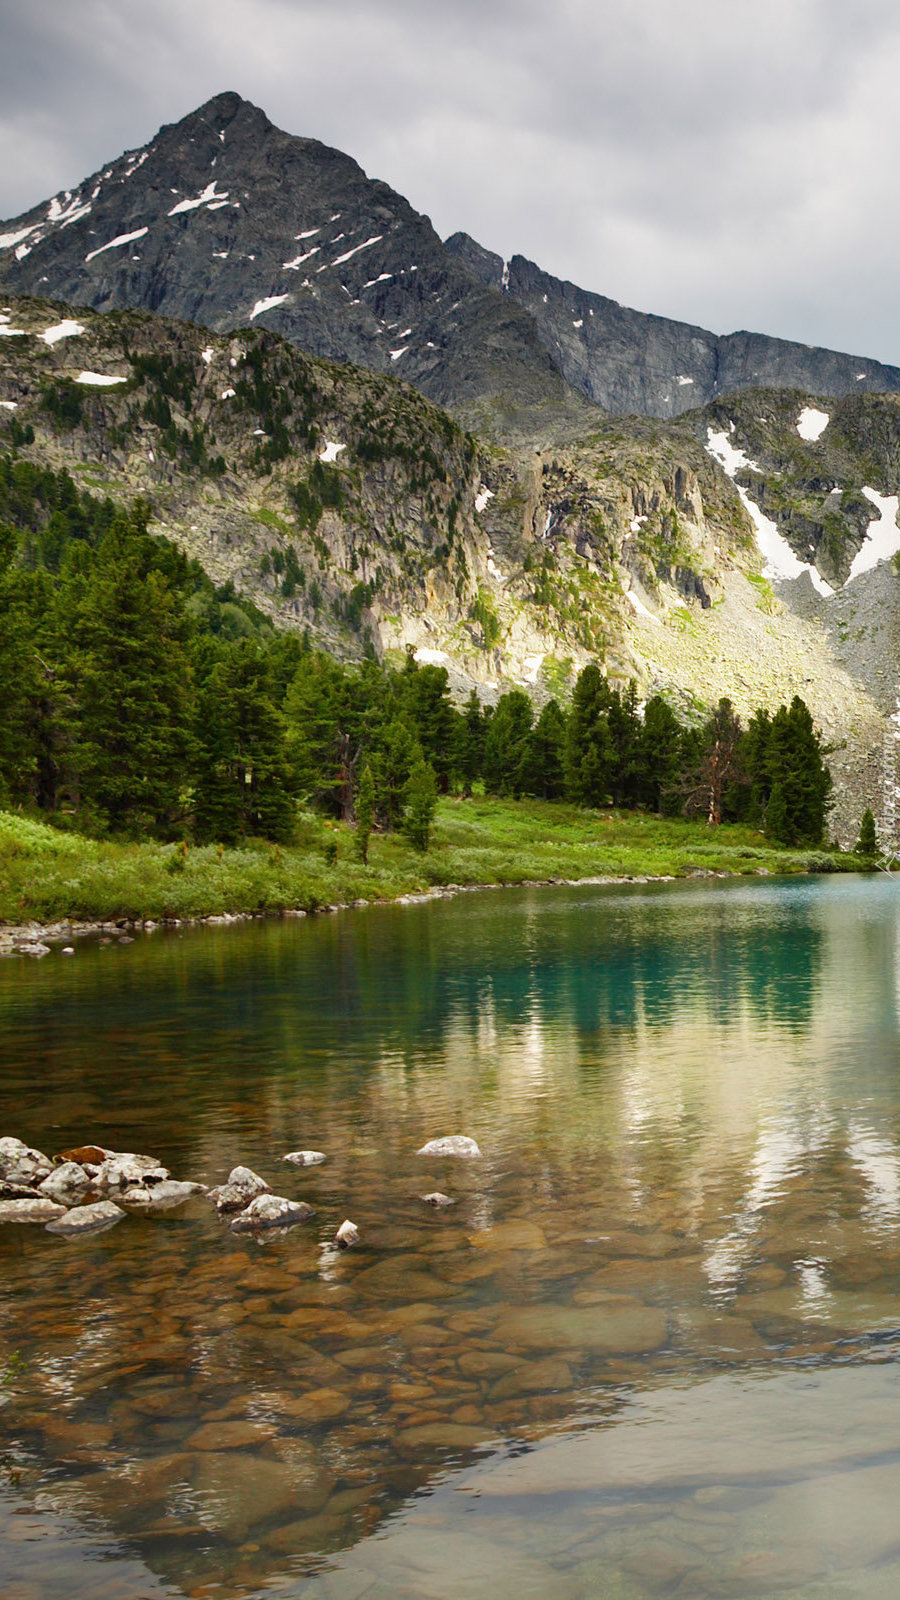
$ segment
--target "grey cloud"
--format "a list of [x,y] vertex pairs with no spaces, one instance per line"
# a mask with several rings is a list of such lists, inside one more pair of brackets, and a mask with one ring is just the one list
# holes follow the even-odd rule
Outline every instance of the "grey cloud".
[[0,215],[11,216],[80,178],[226,87],[260,103],[278,125],[340,146],[430,214],[442,234],[463,228],[505,255],[517,250],[562,276],[631,304],[725,330],[744,326],[900,361],[900,318],[895,307],[894,262],[900,247],[900,182],[892,171],[900,118],[894,86],[900,66],[900,14],[881,0],[565,0],[553,7],[531,0],[343,0],[154,0],[33,0],[28,12],[0,3]]

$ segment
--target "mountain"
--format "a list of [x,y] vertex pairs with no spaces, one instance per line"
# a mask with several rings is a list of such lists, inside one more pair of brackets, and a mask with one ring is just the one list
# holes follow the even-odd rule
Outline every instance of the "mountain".
[[129,504],[138,494],[151,503],[151,526],[198,559],[218,586],[232,585],[282,627],[304,630],[339,657],[416,654],[446,667],[458,693],[474,684],[486,700],[518,682],[539,700],[566,695],[581,664],[599,658],[611,678],[666,692],[688,717],[726,693],[743,713],[802,694],[831,742],[839,796],[835,827],[849,838],[865,803],[875,802],[885,718],[893,709],[900,636],[900,585],[888,556],[900,543],[895,521],[900,484],[900,396],[855,395],[836,402],[795,392],[752,389],[670,422],[594,412],[591,429],[539,449],[478,441],[443,410],[397,377],[307,356],[262,326],[224,335],[139,310],[103,315],[32,298],[17,298],[0,311],[0,452],[69,472],[84,488]]
[[507,264],[460,233],[443,244],[429,221],[386,184],[369,179],[353,159],[314,140],[285,134],[239,95],[226,92],[65,193],[0,226],[0,288],[7,295],[43,296],[102,311],[139,308],[205,325],[219,333],[247,325],[266,326],[311,354],[399,376],[473,425],[501,437],[530,436],[540,442],[591,427],[596,409],[670,417],[747,386],[790,386],[819,396],[900,389],[900,370],[876,362],[742,332],[722,338],[703,329],[634,311],[547,275],[518,255]]
[[500,291],[532,315],[544,348],[569,384],[609,411],[671,417],[747,387],[786,387],[824,396],[900,390],[900,369],[872,360],[743,331],[721,336],[695,326],[636,311],[550,275],[519,254],[507,262],[461,232],[446,240],[447,249],[487,285]]

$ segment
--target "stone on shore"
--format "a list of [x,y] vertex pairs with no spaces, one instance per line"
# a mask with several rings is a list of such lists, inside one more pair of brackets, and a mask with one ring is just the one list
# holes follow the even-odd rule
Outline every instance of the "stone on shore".
[[325,1153],[313,1150],[301,1150],[286,1154],[283,1158],[285,1162],[302,1167],[314,1166],[324,1163],[327,1158]]
[[64,1215],[66,1208],[45,1197],[24,1198],[0,1201],[0,1223],[47,1223]]
[[313,1209],[307,1203],[265,1193],[254,1198],[231,1224],[232,1230],[238,1232],[250,1232],[260,1229],[274,1227],[288,1227],[305,1222],[314,1215]]
[[482,1152],[474,1139],[461,1135],[453,1135],[430,1140],[418,1150],[417,1154],[423,1156],[452,1157],[472,1159],[481,1157]]
[[123,1219],[124,1213],[119,1206],[108,1200],[104,1200],[76,1207],[55,1218],[47,1223],[47,1230],[64,1237],[73,1237],[105,1231]]

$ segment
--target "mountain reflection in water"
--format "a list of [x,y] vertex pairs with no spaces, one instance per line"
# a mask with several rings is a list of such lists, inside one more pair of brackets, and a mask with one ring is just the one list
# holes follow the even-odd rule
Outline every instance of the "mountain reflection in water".
[[[887,1594],[897,1578],[886,1509],[900,1486],[889,1432],[900,1282],[897,886],[882,878],[503,891],[291,922],[157,933],[126,947],[81,944],[74,959],[0,965],[0,1129],[53,1151],[84,1140],[155,1154],[178,1175],[216,1183],[239,1160],[317,1208],[314,1222],[260,1245],[233,1235],[200,1199],[160,1219],[129,1218],[109,1234],[72,1244],[22,1226],[0,1232],[0,1357],[5,1452],[0,1470],[0,1598],[18,1600],[156,1595],[487,1596],[803,1595],[805,1600]],[[476,1137],[480,1162],[424,1161],[414,1153],[426,1139],[453,1131]],[[327,1246],[344,1215],[360,1226],[362,1247],[340,1255]],[[300,1145],[328,1152],[326,1166],[298,1172],[280,1158]],[[869,1529],[871,1556],[830,1505],[826,1488]],[[457,1203],[435,1214],[418,1197],[437,1187]],[[800,1502],[830,1533],[804,1534]],[[853,1448],[837,1437],[853,1416]]]

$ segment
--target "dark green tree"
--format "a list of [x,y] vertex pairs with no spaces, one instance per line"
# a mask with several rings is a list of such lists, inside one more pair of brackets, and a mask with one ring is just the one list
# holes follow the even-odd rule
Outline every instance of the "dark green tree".
[[789,811],[783,787],[780,781],[776,780],[771,789],[766,812],[765,831],[767,837],[775,844],[786,845],[792,842],[792,832]]
[[356,825],[355,843],[357,852],[363,864],[367,866],[369,844],[375,816],[375,784],[370,766],[365,762],[358,778],[355,801]]
[[860,825],[859,835],[854,848],[854,853],[866,860],[874,861],[879,852],[875,820],[872,810],[868,807],[863,814]]
[[542,709],[529,739],[525,772],[525,792],[547,800],[560,799],[565,791],[565,773],[566,719],[556,700],[552,698]]
[[529,697],[522,690],[514,690],[501,695],[486,735],[483,766],[485,788],[488,793],[519,798],[527,784],[533,709]]
[[413,845],[423,853],[429,849],[437,803],[438,789],[436,777],[430,766],[420,757],[413,766],[406,788],[406,806],[404,814],[404,830]]
[[685,751],[684,732],[669,704],[658,694],[649,698],[646,704],[635,757],[636,777],[635,789],[637,802],[661,814],[667,809],[673,809],[679,775],[683,767]]
[[465,798],[471,797],[474,782],[481,773],[482,769],[486,728],[481,706],[475,689],[470,691],[463,713],[457,724],[456,771]]
[[590,663],[579,675],[575,685],[567,732],[565,758],[565,780],[567,797],[577,804],[592,807],[605,805],[610,793],[615,755],[609,727],[610,690],[598,666]]
[[284,720],[271,699],[267,657],[252,641],[241,641],[220,649],[205,675],[198,701],[198,740],[200,749],[194,807],[196,836],[234,844],[249,836],[259,836],[281,842],[290,842],[295,827],[294,772],[287,752]]

